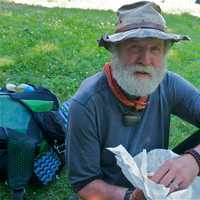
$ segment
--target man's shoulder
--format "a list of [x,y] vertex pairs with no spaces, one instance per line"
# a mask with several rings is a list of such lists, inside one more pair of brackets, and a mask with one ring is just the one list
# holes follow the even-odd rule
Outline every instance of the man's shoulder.
[[176,73],[171,71],[167,71],[167,72],[163,80],[160,85],[160,90],[158,90],[163,92],[163,90],[166,94],[170,95],[174,94],[178,94],[179,92],[177,91],[185,91],[186,88],[192,88],[194,87],[190,82],[180,75]]
[[96,74],[85,79],[81,84],[79,88],[73,97],[74,100],[78,101],[83,104],[87,104],[88,101],[93,97],[106,91],[108,87],[107,80],[105,74],[102,72],[100,72]]
[[180,76],[180,75],[176,73],[171,71],[167,71],[163,81],[163,83],[169,85],[170,84],[174,84],[172,83],[180,80],[183,81],[184,79],[184,78]]
[[173,79],[178,79],[176,78],[182,77],[176,73],[169,70],[168,70],[166,74],[166,77]]

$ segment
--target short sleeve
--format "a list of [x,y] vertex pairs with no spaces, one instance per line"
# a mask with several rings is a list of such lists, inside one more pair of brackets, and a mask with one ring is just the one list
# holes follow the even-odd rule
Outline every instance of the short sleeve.
[[99,140],[97,132],[95,112],[94,109],[90,109],[90,107],[82,104],[76,100],[72,100],[70,105],[69,116],[68,132],[67,139],[67,164],[70,182],[73,188],[76,193],[78,191],[87,184],[93,180],[101,178],[100,157],[100,147]]

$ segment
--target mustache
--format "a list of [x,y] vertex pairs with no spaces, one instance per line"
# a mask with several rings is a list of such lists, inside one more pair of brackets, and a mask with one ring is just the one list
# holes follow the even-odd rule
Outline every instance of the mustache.
[[130,66],[126,66],[124,67],[125,71],[129,72],[130,73],[138,72],[145,73],[154,74],[156,69],[154,68],[156,67],[150,66],[142,66],[136,65],[132,65]]

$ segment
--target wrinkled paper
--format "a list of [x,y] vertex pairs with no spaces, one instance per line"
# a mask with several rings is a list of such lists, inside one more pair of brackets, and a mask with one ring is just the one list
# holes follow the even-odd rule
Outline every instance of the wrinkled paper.
[[192,184],[186,189],[174,192],[169,194],[169,189],[162,185],[154,182],[149,179],[148,175],[152,174],[167,160],[175,158],[179,156],[170,150],[160,149],[156,149],[151,151],[147,153],[145,150],[134,157],[132,157],[122,145],[112,148],[106,148],[114,153],[118,164],[126,178],[131,182],[133,186],[142,190],[147,200],[200,200],[200,177],[196,177]]

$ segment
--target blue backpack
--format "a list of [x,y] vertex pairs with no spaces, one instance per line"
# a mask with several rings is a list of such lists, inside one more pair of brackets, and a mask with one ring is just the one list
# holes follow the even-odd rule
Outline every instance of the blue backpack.
[[59,112],[59,103],[56,96],[46,88],[23,84],[23,89],[17,90],[12,89],[11,91],[7,88],[0,89],[0,171],[5,172],[8,180],[8,185],[12,192],[12,196],[13,200],[20,200],[24,199],[25,188],[32,177],[40,183],[45,185],[54,180],[59,170],[63,165],[65,148],[64,144],[65,132],[65,126],[62,118]]

